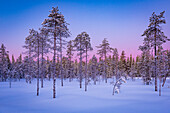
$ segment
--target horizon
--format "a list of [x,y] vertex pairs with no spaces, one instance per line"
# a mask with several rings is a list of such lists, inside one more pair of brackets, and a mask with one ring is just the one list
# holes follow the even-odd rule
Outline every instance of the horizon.
[[[117,0],[107,0],[107,2],[104,0],[57,0],[56,2],[52,1],[42,0],[37,0],[33,1],[27,0],[24,1],[18,0],[14,1],[10,0],[7,1],[3,1],[0,7],[0,21],[2,22],[0,26],[0,37],[1,41],[0,44],[4,44],[9,54],[10,60],[13,54],[15,59],[17,59],[22,54],[26,50],[22,47],[24,44],[25,39],[29,34],[29,29],[33,29],[38,30],[41,26],[44,19],[48,18],[49,11],[54,7],[58,6],[60,12],[64,15],[66,20],[70,25],[68,26],[70,31],[72,35],[68,39],[67,41],[72,40],[79,34],[85,30],[91,37],[91,42],[94,50],[88,54],[90,54],[88,59],[91,59],[94,54],[98,59],[98,55],[96,55],[97,47],[105,37],[108,41],[111,47],[118,49],[119,57],[124,49],[125,53],[125,56],[129,58],[131,53],[134,58],[141,53],[138,49],[139,46],[142,45],[144,37],[141,36],[144,31],[147,27],[149,23],[149,18],[154,11],[157,14],[165,10],[165,17],[166,23],[165,25],[161,25],[164,33],[169,39],[170,35],[169,29],[170,23],[170,9],[168,5],[170,1],[162,0],[135,0],[137,1],[131,0],[128,1],[126,0],[121,1]],[[164,49],[170,49],[170,42],[163,45]],[[66,50],[65,48],[64,54]],[[149,6],[152,5],[152,7]],[[73,55],[76,56],[76,54]]]

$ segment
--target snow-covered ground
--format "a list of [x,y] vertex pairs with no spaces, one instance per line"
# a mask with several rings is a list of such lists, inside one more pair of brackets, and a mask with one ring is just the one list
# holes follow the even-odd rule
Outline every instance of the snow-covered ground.
[[45,80],[44,84],[44,88],[40,88],[40,95],[36,97],[36,80],[33,81],[32,84],[28,84],[23,80],[16,82],[12,82],[12,88],[9,88],[9,82],[0,82],[0,113],[170,113],[170,79],[168,79],[165,85],[162,89],[162,96],[158,96],[158,92],[154,92],[154,85],[150,85],[148,86],[143,84],[142,80],[136,79],[135,81],[129,80],[121,85],[121,89],[119,94],[112,95],[113,85],[111,85],[109,81],[106,85],[106,83],[102,82],[95,85],[92,83],[88,85],[88,90],[86,93],[84,90],[84,86],[81,90],[79,87],[79,82],[76,80],[69,82],[66,79],[64,82],[64,87],[59,86],[61,81],[57,80],[57,98],[55,99],[52,98],[52,81]]

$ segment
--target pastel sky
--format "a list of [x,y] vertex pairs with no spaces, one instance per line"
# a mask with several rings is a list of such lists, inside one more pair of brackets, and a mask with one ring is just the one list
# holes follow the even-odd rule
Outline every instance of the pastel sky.
[[[166,35],[170,38],[170,0],[0,0],[0,44],[4,43],[10,53],[10,57],[13,53],[16,59],[19,55],[19,54],[25,51],[22,47],[24,45],[25,37],[29,35],[29,29],[33,28],[37,30],[40,28],[43,21],[48,16],[49,12],[53,7],[58,6],[60,10],[65,17],[66,21],[70,24],[69,29],[72,35],[68,40],[73,40],[80,32],[86,31],[90,36],[94,51],[90,53],[90,57],[91,56],[96,53],[96,46],[100,44],[105,37],[113,48],[118,48],[119,54],[120,54],[122,50],[125,50],[126,56],[132,55],[135,56],[140,54],[138,47],[142,44],[143,40],[141,36],[143,32],[147,27],[149,23],[149,18],[153,12],[159,13],[165,10],[166,25],[162,25],[162,28]],[[164,45],[164,49],[170,49],[170,42]]]

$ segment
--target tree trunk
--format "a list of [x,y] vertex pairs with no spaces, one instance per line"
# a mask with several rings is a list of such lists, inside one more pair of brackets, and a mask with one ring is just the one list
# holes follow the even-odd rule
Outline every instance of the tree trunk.
[[79,71],[80,75],[79,74],[80,78],[80,88],[82,88],[82,52],[80,50],[80,67]]
[[[28,54],[29,59],[28,57],[29,61],[28,72],[31,77],[31,44],[29,44],[29,56]],[[30,43],[31,43],[31,42],[30,41]]]
[[[70,77],[69,78],[69,82],[71,82],[72,77],[72,73],[71,66],[72,68],[71,61],[71,57],[70,55],[69,62],[69,71]],[[71,52],[70,50],[70,54],[73,54]]]
[[161,96],[161,75],[159,78],[159,96]]
[[44,71],[44,66],[43,61],[44,63],[43,59],[44,61],[43,54],[43,42],[42,45],[42,49],[41,47],[42,51],[42,54],[41,52],[42,56],[41,67],[41,88],[43,88],[43,83]]
[[10,74],[10,77],[9,88],[11,88],[11,78],[12,78]]
[[[82,88],[82,50],[80,50],[80,63],[79,61],[80,65],[79,73],[80,75],[79,74],[80,77],[80,88]],[[81,46],[81,38],[80,41],[80,49],[82,49]]]
[[87,91],[87,45],[86,47],[86,59],[85,72],[85,91]]
[[[54,33],[54,56],[53,56],[53,98],[56,98],[56,89],[55,89],[55,82],[56,82],[56,78],[55,77],[57,77],[55,76],[56,75],[56,59],[55,59],[56,58],[56,33]],[[56,30],[56,27],[55,27],[55,30]],[[56,25],[55,25],[56,26]]]
[[[155,50],[155,91],[157,91],[157,57],[156,44],[156,29],[155,30],[155,37],[154,35],[155,39],[155,48],[154,46]],[[155,27],[156,28],[156,24]]]
[[38,68],[37,81],[37,96],[39,96],[39,38],[38,40],[38,55],[37,64]]
[[104,66],[105,64],[104,68],[105,66],[104,72],[105,70],[105,83],[107,83],[107,73],[106,69],[107,71],[106,64],[106,51],[105,54],[105,62]]
[[64,78],[62,73],[63,69],[62,64],[62,40],[60,35],[60,70],[61,82],[61,86],[63,86],[63,78]]

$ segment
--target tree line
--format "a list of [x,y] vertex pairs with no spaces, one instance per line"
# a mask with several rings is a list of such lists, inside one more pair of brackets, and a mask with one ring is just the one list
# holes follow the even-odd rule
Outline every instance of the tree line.
[[[135,81],[134,77],[142,77],[145,84],[149,85],[152,79],[156,80],[155,81],[155,91],[157,91],[157,78],[159,78],[159,95],[161,95],[161,88],[165,83],[166,79],[169,75],[170,65],[170,50],[163,50],[162,44],[170,40],[164,35],[160,25],[166,23],[164,17],[164,11],[157,15],[153,13],[149,20],[151,21],[148,27],[141,36],[144,36],[143,45],[139,46],[139,50],[142,51],[141,55],[136,56],[136,58],[132,57],[132,55],[126,57],[125,51],[122,51],[120,55],[119,54],[117,48],[112,48],[106,38],[104,38],[101,44],[95,47],[98,47],[97,55],[100,55],[98,59],[95,54],[94,56],[88,60],[88,52],[93,50],[91,43],[91,38],[87,32],[83,32],[77,35],[74,40],[66,41],[66,38],[69,38],[71,34],[68,28],[68,24],[65,20],[64,15],[59,11],[58,7],[53,7],[49,14],[47,19],[42,22],[42,27],[37,31],[33,29],[29,29],[29,35],[25,39],[25,45],[22,47],[28,50],[24,52],[25,56],[24,59],[21,54],[16,60],[13,55],[11,61],[9,57],[9,53],[3,43],[0,49],[0,82],[5,81],[9,81],[9,85],[11,88],[11,82],[25,78],[27,83],[28,81],[30,84],[33,79],[37,79],[37,97],[39,94],[39,83],[42,89],[44,79],[48,79],[53,81],[53,98],[56,98],[56,80],[58,77],[61,81],[61,86],[64,86],[64,80],[68,78],[70,82],[74,79],[78,79],[80,84],[80,88],[82,88],[82,83],[84,80],[85,90],[86,92],[87,90],[88,83],[93,81],[96,86],[96,82],[104,81],[107,83],[107,78],[113,78],[116,84],[114,86],[120,81],[122,77],[126,79],[131,78]],[[79,59],[73,60],[75,52]],[[51,61],[48,56],[48,55],[52,53],[53,57]],[[63,56],[63,49],[66,49],[66,56]]]

